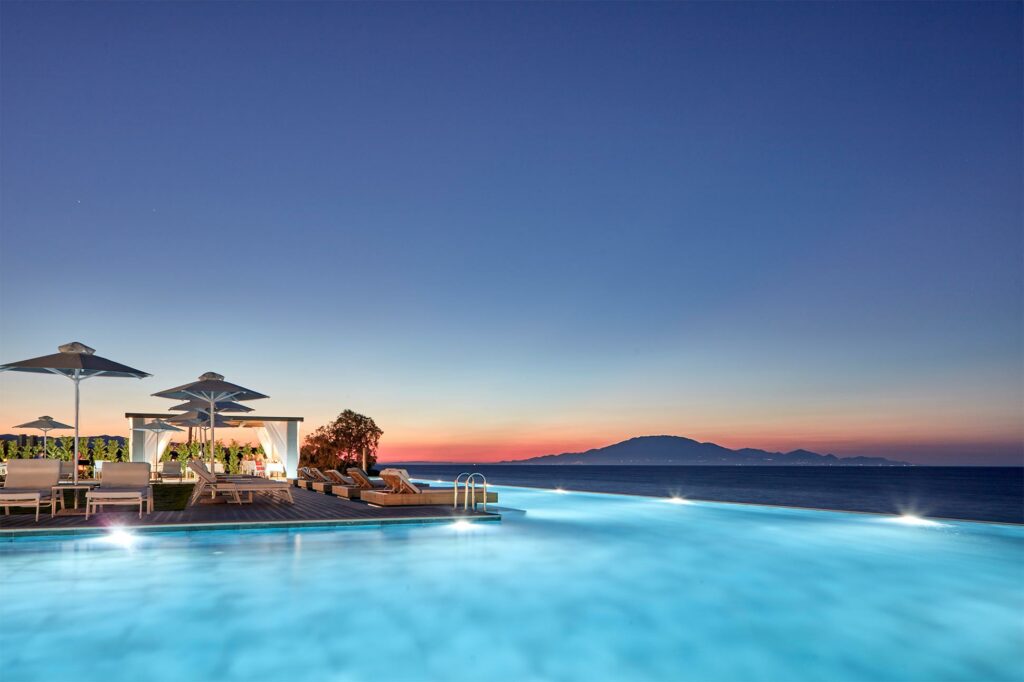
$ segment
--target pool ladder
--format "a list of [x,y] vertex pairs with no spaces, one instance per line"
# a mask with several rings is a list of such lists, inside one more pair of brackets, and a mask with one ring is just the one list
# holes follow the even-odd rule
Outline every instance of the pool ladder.
[[[482,473],[476,472],[465,472],[459,474],[455,480],[453,496],[453,508],[458,509],[458,497],[460,482],[463,486],[464,495],[463,498],[463,509],[476,509],[476,499],[477,481],[480,480],[482,487],[482,498],[483,511],[487,511],[487,492],[488,484],[486,478]],[[464,481],[462,477],[466,477]]]

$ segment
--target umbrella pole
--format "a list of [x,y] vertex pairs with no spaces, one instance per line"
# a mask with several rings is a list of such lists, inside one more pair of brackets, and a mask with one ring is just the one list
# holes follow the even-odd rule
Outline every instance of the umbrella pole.
[[43,432],[44,436],[43,449],[43,456],[45,459],[48,455],[47,450],[47,430],[44,429]]
[[74,441],[73,482],[76,486],[78,482],[79,439],[79,416],[80,394],[79,388],[80,380],[80,370],[75,370],[73,379],[75,386],[75,434]]
[[210,404],[210,430],[211,442],[210,446],[211,470],[215,475],[215,464],[216,460],[215,453],[215,413],[214,409],[215,405],[214,401],[211,397]]

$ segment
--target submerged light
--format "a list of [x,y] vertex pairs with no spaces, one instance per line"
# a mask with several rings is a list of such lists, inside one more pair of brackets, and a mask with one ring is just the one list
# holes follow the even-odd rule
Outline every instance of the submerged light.
[[561,487],[557,487],[552,491],[558,494],[566,494],[569,492]]
[[461,519],[454,522],[453,526],[456,530],[461,531],[471,530],[475,524],[465,519]]
[[928,519],[912,514],[902,514],[902,515],[889,519],[893,522],[912,526],[935,527],[940,527],[946,525],[939,522]]
[[135,542],[136,538],[133,534],[120,527],[113,527],[102,540],[106,543],[126,548],[133,546]]
[[690,504],[692,503],[685,498],[678,496],[672,496],[668,498],[667,497],[666,501],[671,504],[681,505]]

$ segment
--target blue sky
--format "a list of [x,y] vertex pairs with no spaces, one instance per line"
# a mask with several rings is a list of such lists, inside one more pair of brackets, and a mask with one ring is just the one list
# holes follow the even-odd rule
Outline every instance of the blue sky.
[[[274,396],[261,411],[305,415],[309,429],[348,406],[374,416],[384,429],[383,454],[423,458],[524,456],[598,445],[647,433],[677,433],[730,445],[902,456],[933,462],[1020,462],[1024,402],[1022,344],[1022,13],[1020,3],[623,4],[603,3],[3,3],[0,162],[0,329],[4,361],[37,355],[73,338],[156,375],[143,383],[97,382],[84,415],[99,430],[124,429],[123,411],[162,407],[150,394],[212,370]],[[66,417],[67,392],[52,379],[0,376],[0,415],[15,424],[43,413]]]

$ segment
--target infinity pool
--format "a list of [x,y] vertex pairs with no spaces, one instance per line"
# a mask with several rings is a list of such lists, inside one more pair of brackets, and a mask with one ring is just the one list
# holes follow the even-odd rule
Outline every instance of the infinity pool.
[[1015,680],[1024,676],[1024,527],[949,522],[934,526],[904,525],[886,517],[714,503],[676,504],[653,498],[501,488],[502,507],[527,511],[505,513],[502,523],[397,526],[336,530],[175,533],[124,537],[0,542],[0,681],[40,680],[310,681],[557,681],[561,680],[772,681]]

